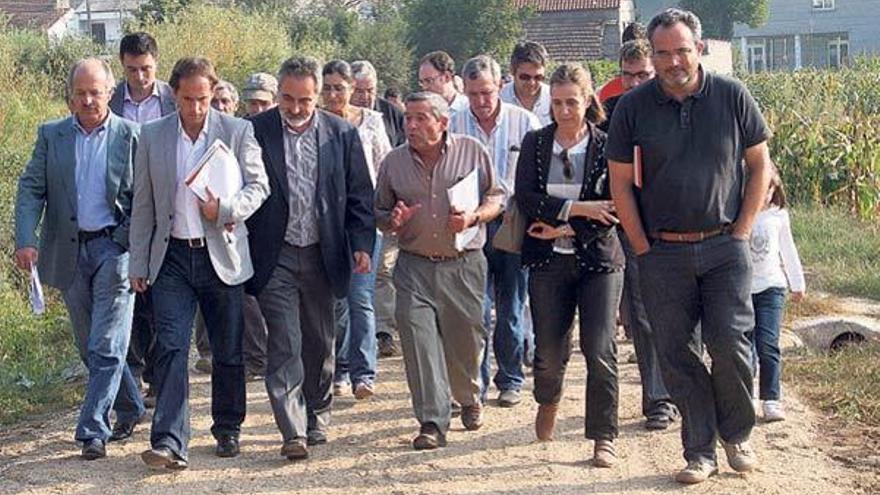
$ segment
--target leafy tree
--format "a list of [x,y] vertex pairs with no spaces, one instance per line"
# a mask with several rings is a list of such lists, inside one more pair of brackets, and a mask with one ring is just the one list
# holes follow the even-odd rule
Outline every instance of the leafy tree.
[[700,17],[703,25],[703,37],[728,40],[732,38],[734,23],[743,23],[753,27],[758,27],[766,22],[768,14],[768,6],[769,0],[680,0],[679,4],[682,8],[693,11]]
[[523,35],[523,23],[530,10],[516,8],[511,0],[446,0],[441,2],[434,0],[408,0],[405,4],[405,16],[409,29],[409,40],[418,56],[434,50],[443,50],[449,53],[458,64],[475,55],[483,53],[491,55],[500,60],[506,60],[515,43]]
[[341,51],[342,58],[350,62],[357,60],[369,60],[377,69],[380,91],[392,86],[405,93],[411,86],[411,67],[414,56],[407,37],[408,31],[406,23],[398,12],[390,10],[376,12],[371,19],[366,19],[355,25],[349,35],[346,46]]

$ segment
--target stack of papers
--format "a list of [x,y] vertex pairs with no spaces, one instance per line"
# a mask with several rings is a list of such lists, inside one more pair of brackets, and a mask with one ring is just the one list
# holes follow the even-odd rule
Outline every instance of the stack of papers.
[[[472,213],[478,208],[480,203],[479,192],[479,178],[476,166],[470,173],[448,189],[448,198],[451,207],[467,213]],[[454,243],[456,251],[463,251],[468,244],[476,237],[479,232],[480,226],[476,225],[456,234]]]
[[209,189],[215,198],[228,198],[233,196],[243,188],[243,178],[238,161],[229,149],[221,140],[217,139],[207,150],[185,181],[190,190],[202,201],[209,200],[205,189]]

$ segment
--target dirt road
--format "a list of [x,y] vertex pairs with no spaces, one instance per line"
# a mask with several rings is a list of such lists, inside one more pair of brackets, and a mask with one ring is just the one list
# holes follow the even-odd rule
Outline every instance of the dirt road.
[[[350,395],[337,399],[329,444],[312,449],[310,460],[293,463],[279,456],[280,441],[262,383],[248,384],[248,415],[242,434],[242,456],[231,460],[213,457],[213,440],[209,434],[210,387],[205,375],[192,375],[193,432],[189,470],[173,474],[152,472],[142,464],[139,455],[148,445],[148,429],[142,426],[128,442],[110,445],[108,458],[92,462],[82,461],[72,437],[77,412],[71,411],[0,433],[0,493],[114,493],[137,494],[269,493],[338,494],[509,494],[606,493],[647,494],[673,492],[720,494],[749,494],[822,495],[859,493],[859,476],[865,476],[831,459],[821,448],[827,442],[816,432],[817,416],[789,393],[785,399],[789,421],[758,426],[752,438],[762,463],[758,472],[742,475],[733,472],[722,459],[720,475],[697,487],[683,487],[672,481],[672,474],[682,466],[679,425],[659,434],[642,429],[638,375],[635,364],[621,364],[621,388],[619,465],[611,470],[591,467],[592,445],[583,439],[584,363],[578,355],[569,370],[556,441],[545,444],[534,441],[533,420],[537,407],[528,393],[522,404],[509,410],[489,405],[484,428],[476,432],[466,432],[455,419],[447,448],[429,452],[414,452],[409,443],[417,428],[412,414],[400,357],[381,361],[377,397],[367,402],[357,402]],[[627,355],[631,347],[622,345],[620,354]]]

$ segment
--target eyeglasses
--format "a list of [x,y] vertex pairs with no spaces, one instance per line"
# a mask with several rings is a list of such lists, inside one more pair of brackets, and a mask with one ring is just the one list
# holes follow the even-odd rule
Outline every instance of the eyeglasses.
[[650,79],[654,76],[654,71],[642,71],[634,73],[629,72],[625,71],[621,71],[621,76],[625,79],[633,80],[634,79],[638,80],[642,82],[646,81]]
[[534,80],[536,82],[543,82],[545,79],[545,75],[543,74],[530,75],[530,74],[521,73],[517,75],[517,79],[522,82],[530,82]]
[[574,167],[572,162],[568,154],[568,150],[564,148],[560,154],[560,158],[563,164],[563,176],[565,180],[570,181],[574,180]]

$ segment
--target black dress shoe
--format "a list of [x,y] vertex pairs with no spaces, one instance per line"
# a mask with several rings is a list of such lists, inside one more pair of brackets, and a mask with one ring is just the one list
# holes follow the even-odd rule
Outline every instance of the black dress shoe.
[[315,428],[317,429],[309,429],[307,432],[307,445],[312,446],[327,443],[327,436],[325,431]]
[[144,451],[141,455],[143,462],[152,468],[157,469],[180,470],[186,469],[188,465],[187,461],[183,459],[166,447],[160,447]]
[[84,460],[94,460],[106,457],[106,451],[104,443],[99,439],[92,439],[84,442],[81,455]]
[[230,435],[223,435],[218,438],[215,453],[218,457],[225,458],[229,458],[238,456],[240,452],[239,441],[238,437]]
[[136,426],[146,420],[148,416],[145,412],[141,417],[134,421],[129,422],[117,421],[113,427],[111,436],[109,438],[110,442],[123,440],[131,437]]

